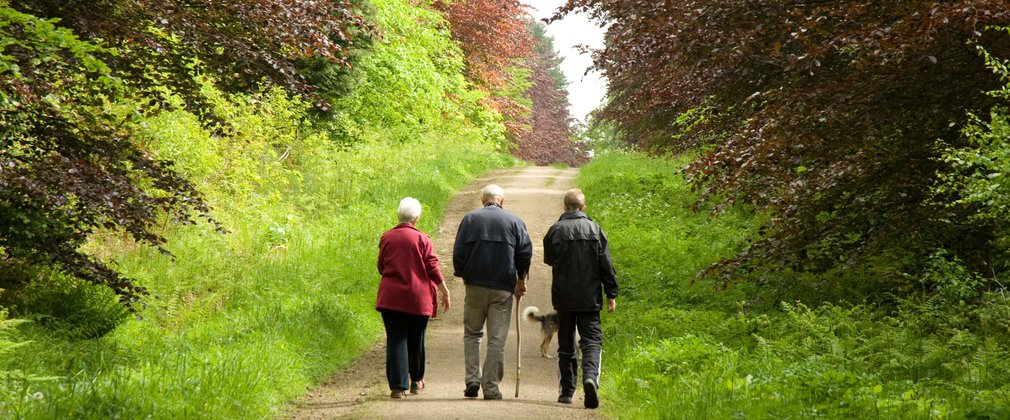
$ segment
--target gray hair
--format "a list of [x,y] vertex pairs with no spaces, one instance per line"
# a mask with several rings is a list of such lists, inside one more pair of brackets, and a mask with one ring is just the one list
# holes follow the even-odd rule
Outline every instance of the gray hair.
[[491,202],[498,202],[497,198],[504,198],[504,192],[502,188],[498,185],[494,184],[490,184],[482,189],[482,197],[481,201],[485,204]]
[[400,223],[410,223],[417,219],[422,214],[422,207],[420,203],[417,199],[410,197],[405,197],[400,202],[397,211],[398,218]]

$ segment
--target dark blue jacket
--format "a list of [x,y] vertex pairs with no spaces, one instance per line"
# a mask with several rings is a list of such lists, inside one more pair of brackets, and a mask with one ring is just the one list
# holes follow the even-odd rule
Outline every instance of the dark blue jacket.
[[618,286],[606,237],[599,225],[590,219],[582,211],[570,211],[564,213],[560,218],[548,231],[544,239],[544,262],[552,267],[552,302],[555,310],[577,312],[602,310],[602,296],[604,292],[608,298],[617,298]]
[[495,204],[489,204],[464,216],[458,228],[453,251],[453,261],[454,275],[462,278],[465,284],[481,286],[510,291],[514,291],[519,273],[526,274],[530,267],[532,256],[532,244],[523,221]]

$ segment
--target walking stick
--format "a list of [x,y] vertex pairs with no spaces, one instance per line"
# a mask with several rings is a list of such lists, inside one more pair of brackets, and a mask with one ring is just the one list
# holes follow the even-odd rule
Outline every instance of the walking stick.
[[519,398],[519,391],[521,367],[521,333],[520,310],[521,295],[516,300],[516,308],[515,315],[516,319],[517,351],[517,368],[516,377],[515,398]]

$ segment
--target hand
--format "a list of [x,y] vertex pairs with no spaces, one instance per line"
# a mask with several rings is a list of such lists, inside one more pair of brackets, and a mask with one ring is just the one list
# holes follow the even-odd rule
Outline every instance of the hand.
[[607,312],[610,313],[614,312],[616,309],[617,304],[616,303],[616,299],[607,298]]
[[522,279],[518,281],[514,291],[514,295],[519,298],[523,297],[526,294],[527,288],[525,279]]
[[443,308],[443,312],[448,312],[451,306],[451,301],[450,296],[447,292],[442,294],[442,300],[441,298]]
[[443,312],[448,312],[451,306],[450,293],[444,282],[442,282],[437,285],[439,293],[441,297],[441,303],[443,307]]

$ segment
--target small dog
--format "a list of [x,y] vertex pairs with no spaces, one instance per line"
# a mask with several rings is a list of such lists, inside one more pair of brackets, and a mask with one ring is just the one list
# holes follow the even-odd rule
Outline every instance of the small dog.
[[536,307],[530,306],[523,309],[523,317],[529,322],[541,322],[540,332],[542,340],[540,347],[542,357],[547,358],[554,358],[547,352],[552,339],[558,331],[559,323],[557,312],[550,312],[543,315],[539,315],[540,310]]

